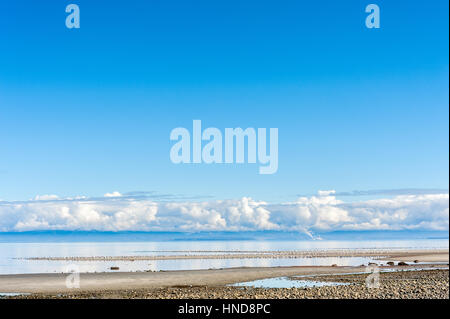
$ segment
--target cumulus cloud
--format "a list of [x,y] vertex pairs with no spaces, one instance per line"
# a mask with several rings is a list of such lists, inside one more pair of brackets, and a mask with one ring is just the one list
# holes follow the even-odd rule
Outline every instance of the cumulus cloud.
[[18,202],[0,202],[0,231],[61,230],[135,231],[259,231],[264,230],[297,231],[309,234],[315,232],[341,230],[440,230],[449,231],[449,193],[437,194],[403,195],[388,198],[351,202],[344,202],[336,198],[335,191],[320,191],[317,196],[299,197],[296,201],[278,204],[274,204],[245,197],[233,200],[185,201],[156,201],[150,197],[140,196],[123,196],[118,192],[107,193],[104,198],[91,198],[77,197],[63,199],[45,196],[39,196],[34,200]]
[[349,196],[347,197],[364,196],[389,196],[412,195],[436,194],[448,193],[448,189],[431,189],[409,188],[403,189],[389,189],[367,190],[356,190],[348,192],[337,192],[333,191],[334,196],[342,197]]

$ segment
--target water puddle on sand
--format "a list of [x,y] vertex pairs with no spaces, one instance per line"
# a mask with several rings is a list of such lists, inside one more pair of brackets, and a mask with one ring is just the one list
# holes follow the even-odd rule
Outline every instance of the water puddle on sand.
[[231,285],[229,286],[240,287],[268,288],[308,288],[330,286],[335,286],[348,285],[348,283],[323,282],[307,280],[293,280],[286,277],[278,277],[276,278],[270,278],[261,280],[257,280],[248,282],[243,282]]

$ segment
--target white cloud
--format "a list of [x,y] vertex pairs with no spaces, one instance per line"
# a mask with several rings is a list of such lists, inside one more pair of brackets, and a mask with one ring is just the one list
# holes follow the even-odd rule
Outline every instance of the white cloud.
[[123,195],[119,192],[115,191],[111,193],[108,193],[104,194],[104,197],[120,197]]
[[57,230],[142,231],[240,231],[265,230],[298,231],[306,233],[336,230],[440,230],[449,231],[449,194],[404,195],[395,197],[347,203],[337,199],[332,191],[320,191],[318,196],[302,197],[293,202],[278,204],[271,204],[245,197],[233,200],[166,202],[159,202],[147,198],[128,196],[121,196],[119,192],[105,194],[104,198],[90,198],[79,197],[60,199],[51,195],[39,196],[34,200],[22,202],[0,202],[0,231]]
[[57,195],[39,195],[35,196],[34,200],[55,200],[59,198]]
[[318,192],[319,196],[329,196],[334,194],[337,192],[334,190],[329,190],[325,191],[319,190]]

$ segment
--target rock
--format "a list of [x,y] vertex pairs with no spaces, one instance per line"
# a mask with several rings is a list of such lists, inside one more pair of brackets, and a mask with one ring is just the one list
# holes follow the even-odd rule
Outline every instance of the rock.
[[408,266],[408,264],[404,262],[400,262],[399,261],[398,266]]
[[414,260],[414,263],[419,263],[419,260]]
[[118,270],[121,268],[117,267],[113,266],[114,267],[110,267],[110,270]]
[[338,265],[336,264],[334,264],[330,267],[338,267]]
[[396,264],[393,262],[387,262],[387,265],[389,266],[393,266]]

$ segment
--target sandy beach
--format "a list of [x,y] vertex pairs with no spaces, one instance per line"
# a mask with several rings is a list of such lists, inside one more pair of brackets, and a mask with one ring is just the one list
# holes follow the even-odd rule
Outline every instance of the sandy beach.
[[[163,271],[155,272],[124,272],[84,273],[80,274],[80,289],[67,289],[66,284],[67,273],[6,275],[0,275],[0,293],[30,293],[48,297],[60,294],[68,296],[74,295],[81,297],[85,294],[99,297],[112,295],[119,296],[128,296],[130,291],[146,291],[147,296],[153,296],[149,291],[155,291],[159,289],[181,289],[180,296],[189,297],[201,296],[198,290],[205,289],[213,291],[223,291],[215,296],[227,297],[226,291],[233,291],[240,288],[226,286],[233,284],[269,278],[304,276],[318,278],[325,281],[328,275],[338,281],[343,276],[367,272],[364,265],[355,267],[351,266],[340,267],[331,265],[323,266],[235,268],[200,270]],[[419,276],[420,280],[428,280],[437,281],[430,287],[442,287],[448,291],[448,250],[377,251],[357,250],[352,252],[352,256],[372,256],[380,259],[380,270],[384,276],[398,276],[383,274],[394,271],[411,276]],[[415,261],[420,263],[398,266],[387,265],[387,260],[394,261]],[[327,291],[341,290],[350,291],[355,288],[343,287],[323,287],[319,289]],[[336,254],[338,251],[316,251],[313,255]],[[442,263],[440,264],[425,264],[430,261]],[[266,256],[271,254],[266,252],[257,254]],[[264,289],[260,290],[269,293],[270,289]],[[439,297],[446,292],[439,291]],[[67,257],[71,261],[80,260]],[[186,292],[190,289],[194,289],[190,294]],[[285,289],[286,293],[295,290]],[[368,274],[364,274],[362,278],[366,278]],[[307,254],[301,251],[303,257]],[[142,256],[146,258],[156,256]],[[186,256],[172,256],[177,258]],[[137,298],[143,297],[139,293]],[[276,297],[270,294],[266,296]],[[284,293],[278,297],[283,297]],[[239,255],[243,253],[235,253]]]
[[[381,286],[377,289],[368,289],[365,285],[366,274],[360,274],[365,271],[365,267],[301,267],[249,268],[195,271],[184,271],[152,273],[119,273],[83,274],[81,278],[82,282],[81,289],[65,289],[65,275],[59,275],[53,274],[0,276],[0,286],[3,292],[23,293],[8,298],[51,298],[58,298],[83,299],[88,298],[183,299],[290,299],[312,298],[316,299],[345,298],[353,299],[370,298],[421,298],[445,299],[449,297],[449,278],[448,269],[441,265],[422,265],[422,267],[416,266],[410,266],[382,267],[380,278]],[[294,280],[303,275],[302,280],[329,281],[345,283],[346,285],[304,288],[261,288],[228,286],[230,283],[285,276]],[[394,272],[395,268],[401,268]],[[429,270],[419,270],[425,268]]]
[[341,286],[331,286],[304,288],[263,288],[219,286],[193,286],[186,287],[178,286],[172,287],[101,291],[91,291],[71,292],[59,294],[36,294],[25,296],[18,296],[13,298],[38,299],[42,298],[75,299],[89,299],[93,298],[112,299],[208,299],[318,299],[449,299],[449,270],[424,270],[418,271],[384,272],[380,273],[380,287],[375,289],[368,289],[365,284],[366,274],[351,275],[347,274],[340,274],[316,277],[310,277],[315,280],[339,282],[346,284]]

